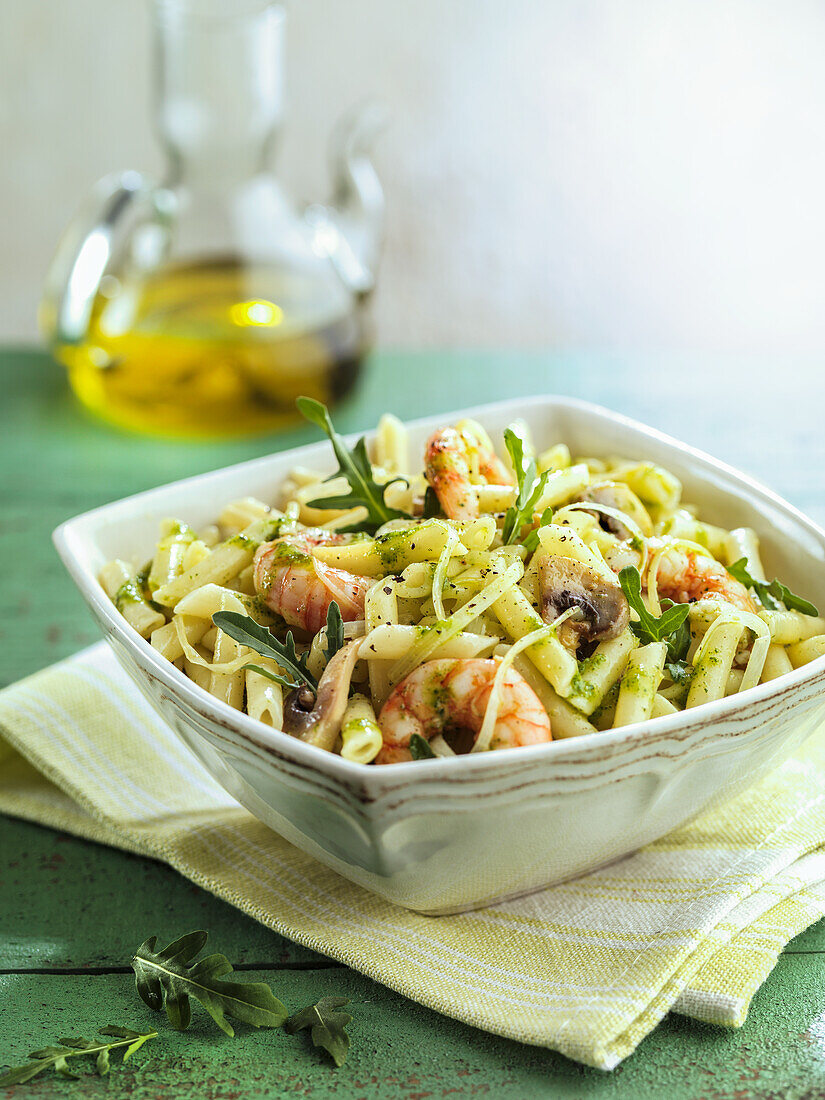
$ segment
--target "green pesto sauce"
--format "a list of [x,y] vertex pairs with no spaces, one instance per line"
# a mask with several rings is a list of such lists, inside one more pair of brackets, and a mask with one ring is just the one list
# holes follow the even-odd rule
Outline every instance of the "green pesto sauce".
[[253,539],[240,532],[228,540],[228,545],[247,550],[253,551],[258,548],[259,543]]
[[592,698],[596,692],[594,685],[588,681],[588,677],[605,663],[605,654],[595,653],[590,657],[578,663],[578,670],[571,682],[571,693],[586,699]]
[[271,609],[269,609],[264,598],[260,595],[250,596],[244,595],[242,599],[247,610],[253,618],[258,614],[266,618],[270,618],[272,614]]
[[274,550],[273,557],[273,562],[280,564],[286,563],[307,565],[311,563],[311,558],[306,552],[286,541],[277,544]]
[[450,690],[440,685],[432,688],[430,696],[430,701],[433,712],[438,716],[438,722],[443,729],[446,726],[450,718],[450,705],[451,695]]
[[124,605],[132,603],[139,603],[143,602],[143,596],[137,582],[136,578],[130,578],[121,585],[115,594],[114,601],[115,605],[120,612]]
[[171,539],[185,537],[190,541],[194,539],[195,533],[189,525],[181,521],[174,521],[170,526],[165,538]]
[[638,671],[631,668],[627,670],[621,681],[621,686],[627,690],[633,692],[637,692],[642,681]]
[[362,717],[360,718],[354,718],[346,722],[343,728],[343,732],[350,735],[359,732],[364,734],[371,735],[376,724],[372,722],[367,718]]
[[582,675],[588,675],[602,667],[606,661],[606,656],[602,653],[595,653],[579,663],[579,670]]
[[579,671],[573,677],[571,684],[571,695],[577,696],[584,699],[591,699],[595,694],[595,687],[585,679],[581,671]]
[[590,719],[594,725],[609,711],[614,708],[618,699],[620,685],[615,682],[611,687],[602,700],[592,713]]
[[381,559],[382,564],[388,572],[394,571],[399,562],[410,547],[411,541],[415,536],[418,529],[414,528],[409,530],[388,532],[377,537],[374,542],[375,548]]

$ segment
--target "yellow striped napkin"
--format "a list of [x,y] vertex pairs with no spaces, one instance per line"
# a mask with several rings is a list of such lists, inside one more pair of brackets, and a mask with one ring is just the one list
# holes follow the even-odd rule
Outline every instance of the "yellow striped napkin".
[[489,1031],[553,1049],[602,1070],[616,1067],[670,1009],[728,1027],[743,1023],[751,999],[787,942],[825,911],[825,739],[819,737],[756,788],[632,856],[589,876],[478,912],[446,917],[425,917],[399,909],[339,877],[262,826],[216,784],[141,699],[104,645],[99,645],[0,693],[0,810],[168,862],[186,876],[282,934],[338,960],[436,1010]]

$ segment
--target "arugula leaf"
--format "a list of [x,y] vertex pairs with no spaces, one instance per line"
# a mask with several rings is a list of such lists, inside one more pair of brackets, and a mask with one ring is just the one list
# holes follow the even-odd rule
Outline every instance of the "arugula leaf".
[[675,608],[688,608],[680,625],[673,630],[667,639],[668,649],[668,656],[672,662],[685,663],[684,660],[690,647],[692,639],[688,623],[689,604],[683,605],[677,604],[670,599],[664,598],[660,602],[663,613]]
[[344,632],[343,621],[339,605],[333,599],[328,609],[326,627],[327,634],[324,652],[328,662],[344,645]]
[[257,665],[245,666],[290,689],[304,684],[315,691],[318,683],[307,668],[307,656],[296,652],[294,638],[291,631],[287,632],[284,643],[274,637],[269,630],[256,622],[251,617],[238,612],[220,611],[211,616],[213,623],[236,641],[273,660],[293,675],[295,679],[272,672]]
[[83,1038],[61,1038],[58,1046],[51,1046],[32,1052],[29,1056],[33,1061],[21,1066],[13,1067],[0,1077],[0,1088],[27,1082],[50,1066],[63,1076],[72,1079],[77,1079],[77,1075],[68,1068],[67,1058],[95,1055],[96,1072],[101,1076],[108,1074],[110,1066],[109,1057],[111,1051],[125,1047],[123,1058],[124,1062],[145,1042],[159,1035],[156,1031],[138,1032],[126,1028],[109,1025],[98,1030],[100,1035],[118,1037],[110,1042],[91,1041]]
[[540,528],[547,525],[552,522],[553,512],[552,508],[546,508],[542,513],[537,527],[530,531],[524,539],[522,543],[526,550],[531,553],[535,552],[539,544],[539,536],[538,532]]
[[321,509],[346,509],[363,506],[367,512],[365,520],[338,529],[342,531],[366,531],[373,535],[378,528],[393,518],[411,518],[408,513],[391,508],[385,501],[385,493],[390,484],[407,479],[397,477],[384,484],[376,484],[366,448],[366,441],[363,436],[351,451],[334,428],[327,407],[314,399],[303,396],[296,399],[297,409],[306,419],[320,427],[329,438],[340,468],[325,481],[330,481],[338,477],[345,477],[350,487],[350,493],[338,496],[315,499],[309,502],[309,506]]
[[410,754],[414,760],[435,758],[435,754],[428,743],[425,738],[418,734],[412,734],[409,745]]
[[190,996],[197,999],[224,1033],[231,1037],[235,1034],[227,1016],[256,1027],[280,1027],[287,1018],[287,1011],[266,983],[227,981],[223,978],[232,972],[232,965],[223,954],[214,953],[192,962],[204,946],[208,935],[206,931],[195,931],[178,938],[160,951],[155,950],[157,937],[151,937],[137,949],[131,964],[135,972],[137,992],[150,1008],[159,1011],[164,1007],[172,1027],[182,1031],[188,1027],[191,1017]]
[[422,519],[435,518],[442,515],[442,510],[436,493],[432,486],[427,485],[424,497]]
[[295,1033],[302,1029],[311,1028],[311,1040],[315,1046],[327,1050],[338,1068],[346,1062],[350,1041],[345,1029],[352,1019],[350,1013],[337,1011],[349,1002],[349,998],[327,997],[321,999],[315,1004],[299,1011],[286,1021],[285,1028],[289,1033]]
[[690,633],[686,622],[691,604],[678,604],[666,599],[661,601],[663,612],[658,618],[652,615],[645,606],[641,594],[641,575],[635,566],[626,566],[619,572],[619,581],[630,606],[639,617],[639,622],[630,622],[631,630],[643,643],[666,640],[668,645],[668,656],[671,661],[678,661],[684,659],[690,644]]
[[664,670],[674,683],[682,685],[688,684],[692,678],[693,674],[693,669],[691,665],[684,660],[667,661],[664,666]]
[[516,475],[517,485],[517,494],[515,502],[505,513],[502,538],[505,545],[516,541],[523,526],[533,521],[534,509],[544,490],[550,471],[539,475],[535,458],[525,454],[523,441],[519,435],[510,428],[504,430],[504,440]]
[[780,610],[778,601],[782,602],[788,610],[794,610],[809,616],[818,616],[819,612],[816,606],[803,598],[796,595],[786,586],[776,578],[769,582],[760,581],[752,577],[747,569],[747,557],[742,557],[728,567],[727,571],[747,588],[752,588],[765,608],[771,610]]

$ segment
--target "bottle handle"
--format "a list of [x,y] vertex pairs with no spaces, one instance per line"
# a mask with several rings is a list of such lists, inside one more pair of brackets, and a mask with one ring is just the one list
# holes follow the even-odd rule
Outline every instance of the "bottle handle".
[[121,227],[128,212],[154,195],[156,187],[137,171],[125,171],[106,176],[95,185],[87,201],[71,222],[61,238],[47,275],[40,311],[40,327],[52,345],[81,342],[87,333],[94,301],[116,245],[115,234]]
[[387,125],[388,114],[383,105],[373,99],[343,114],[335,125],[330,139],[329,158],[333,187],[330,205],[313,204],[306,209],[305,217],[315,233],[317,247],[325,251],[334,264],[342,280],[355,295],[363,296],[372,291],[375,281],[375,270],[382,240],[385,209],[384,191],[369,154],[376,138]]

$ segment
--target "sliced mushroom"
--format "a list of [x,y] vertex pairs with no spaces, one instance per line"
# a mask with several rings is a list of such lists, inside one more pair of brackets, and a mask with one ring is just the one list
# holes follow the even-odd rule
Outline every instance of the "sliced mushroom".
[[[652,535],[652,526],[649,514],[636,494],[626,485],[620,482],[607,480],[590,485],[581,495],[580,499],[609,507],[622,512],[635,522],[645,536]],[[621,540],[629,540],[633,538],[633,532],[617,518],[597,511],[596,515],[601,526]]]
[[559,555],[549,555],[540,562],[538,571],[542,618],[550,624],[567,609],[576,608],[581,613],[568,619],[559,627],[559,640],[568,648],[575,651],[582,642],[599,642],[617,637],[629,623],[629,609],[627,601],[618,582],[613,583],[582,562]]
[[318,718],[313,714],[316,702],[316,694],[309,686],[300,686],[289,691],[284,698],[283,715],[283,730],[291,735],[302,738],[315,724]]
[[338,735],[348,698],[351,679],[358,657],[361,639],[355,639],[339,650],[328,664],[319,682],[317,693],[306,687],[293,688],[284,699],[283,731],[331,752]]

